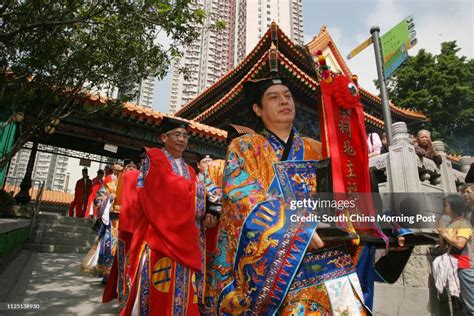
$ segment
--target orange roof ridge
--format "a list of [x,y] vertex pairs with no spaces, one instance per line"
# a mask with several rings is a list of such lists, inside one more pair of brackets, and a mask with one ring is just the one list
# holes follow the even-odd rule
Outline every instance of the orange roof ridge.
[[336,60],[341,67],[345,75],[349,76],[353,75],[346,63],[330,34],[325,25],[323,25],[320,30],[319,34],[312,39],[312,40],[305,45],[310,49],[310,53],[313,47],[314,51],[321,50],[326,46],[330,48],[333,53]]
[[[61,191],[43,190],[41,201],[42,203],[60,205],[69,205],[74,199],[74,194]],[[7,192],[15,192],[16,194],[21,189],[17,186],[6,184],[4,190]],[[37,188],[33,188],[29,191],[33,201],[35,201],[37,196]]]
[[[428,118],[422,112],[416,111],[412,109],[404,109],[397,106],[389,100],[389,106],[395,111],[399,113],[403,114],[407,116],[416,117],[418,118],[427,120]],[[381,99],[367,90],[359,86],[359,91],[363,94],[372,99],[378,103],[382,103]]]
[[[128,103],[124,105],[128,111],[132,113],[143,114],[148,117],[152,116],[161,120],[159,120],[154,123],[159,124],[164,117],[169,117],[190,123],[192,131],[193,130],[199,131],[216,136],[219,136],[219,138],[225,139],[227,135],[226,131],[216,128],[197,122],[194,120],[190,120],[170,114],[165,114],[159,111],[157,111],[151,108],[144,108],[140,106],[134,104]],[[148,112],[149,116],[144,111]]]
[[262,56],[254,65],[246,75],[228,92],[218,101],[212,105],[207,109],[203,112],[194,118],[196,121],[200,121],[210,113],[215,111],[214,110],[222,103],[226,100],[226,98],[239,90],[243,88],[242,87],[243,82],[247,81],[249,77],[253,74],[255,69],[261,67],[263,61],[268,58],[269,53],[268,49]]
[[[186,104],[179,110],[174,114],[178,115],[178,116],[190,108],[197,102],[201,99],[216,87],[224,82],[228,76],[242,68],[246,63],[247,65],[248,60],[252,58],[264,43],[272,31],[273,28],[276,28],[277,33],[282,37],[284,42],[290,43],[291,45],[295,46],[294,42],[286,35],[276,22],[272,22],[271,26],[260,39],[254,48],[237,66],[227,71],[227,73],[220,78],[209,87],[202,92],[198,95],[192,100]],[[304,56],[297,50],[294,52],[301,57],[304,58]],[[270,45],[274,45],[272,41]]]

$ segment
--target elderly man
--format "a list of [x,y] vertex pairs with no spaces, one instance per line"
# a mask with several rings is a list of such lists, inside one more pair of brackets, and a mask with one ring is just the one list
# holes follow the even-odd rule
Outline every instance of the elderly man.
[[165,148],[148,148],[142,163],[141,173],[137,181],[137,196],[139,207],[131,244],[129,273],[132,284],[126,305],[122,311],[122,315],[138,314],[157,315],[199,315],[198,302],[198,291],[202,277],[204,245],[205,236],[204,203],[205,188],[197,182],[194,169],[183,161],[183,153],[187,148],[189,137],[187,122],[169,118],[164,118],[161,127],[161,139]]
[[421,157],[425,157],[434,161],[438,165],[442,163],[442,159],[441,157],[436,151],[433,145],[431,138],[431,133],[427,130],[422,129],[424,130],[420,130],[417,134],[417,144],[415,144],[415,151],[417,155],[421,158]]

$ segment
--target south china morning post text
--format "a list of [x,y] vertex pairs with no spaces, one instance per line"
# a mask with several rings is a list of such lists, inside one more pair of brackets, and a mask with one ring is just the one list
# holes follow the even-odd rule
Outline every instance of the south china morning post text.
[[422,226],[433,227],[439,219],[436,214],[427,214],[421,213],[415,214],[411,211],[405,212],[402,211],[396,214],[388,212],[378,211],[372,215],[365,214],[360,211],[353,212],[353,210],[357,210],[359,199],[355,198],[338,199],[320,198],[303,198],[289,201],[289,206],[292,211],[300,208],[304,208],[309,211],[304,215],[291,214],[290,221],[295,222],[315,222],[331,224],[354,223],[365,224],[369,225],[373,223],[385,227],[395,224],[400,224],[407,227],[413,227]]

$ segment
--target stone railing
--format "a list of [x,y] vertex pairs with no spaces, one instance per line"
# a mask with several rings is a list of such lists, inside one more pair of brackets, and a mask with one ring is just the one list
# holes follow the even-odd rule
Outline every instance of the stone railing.
[[[413,193],[420,192],[452,193],[457,191],[457,187],[460,183],[464,183],[465,173],[453,169],[452,164],[446,157],[445,147],[443,142],[434,140],[433,144],[436,150],[442,157],[442,162],[438,167],[433,160],[418,157],[415,153],[415,149],[410,143],[408,136],[406,124],[403,122],[397,122],[392,125],[393,131],[393,143],[389,148],[389,153],[384,154],[370,158],[369,165],[372,170],[377,170],[377,174],[382,175],[378,177],[378,183],[379,191],[383,193],[390,192],[402,193],[407,192]],[[470,157],[461,157],[462,170],[466,172],[471,162]]]
[[[406,124],[402,122],[393,123],[393,131],[394,139],[388,153],[370,158],[370,168],[377,182],[380,193],[424,193],[416,196],[425,200],[418,211],[435,214],[441,218],[443,207],[443,198],[445,194],[456,192],[459,184],[464,183],[464,179],[471,163],[471,157],[462,157],[460,161],[463,171],[453,169],[451,161],[447,159],[444,144],[439,141],[434,141],[433,144],[436,150],[442,157],[442,163],[438,166],[431,160],[425,158],[421,159],[415,154],[415,150],[409,141]],[[415,246],[407,264],[401,276],[395,284],[385,284],[377,283],[375,288],[374,315],[451,315],[452,307],[447,296],[437,295],[434,285],[431,268],[433,259],[440,252],[435,245]],[[433,223],[431,228],[419,229],[414,229],[415,232],[427,233],[434,237],[438,235]],[[386,201],[383,197],[384,207],[386,207]]]

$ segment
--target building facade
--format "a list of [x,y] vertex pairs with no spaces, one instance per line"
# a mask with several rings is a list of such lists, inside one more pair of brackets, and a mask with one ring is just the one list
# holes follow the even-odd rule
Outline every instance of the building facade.
[[[303,44],[304,36],[303,31],[302,0],[196,0],[193,6],[205,10],[207,14],[206,20],[203,26],[196,26],[201,35],[195,42],[184,49],[184,56],[173,65],[170,100],[169,105],[169,113],[175,113],[196,96],[209,87],[238,64],[250,53],[274,20],[295,42]],[[226,26],[223,30],[211,27],[217,21],[224,21]],[[181,73],[184,68],[185,74]]]
[[132,91],[129,90],[125,91],[119,91],[119,95],[127,94],[131,92],[135,94],[135,96],[130,102],[143,107],[151,108],[153,105],[153,100],[155,84],[155,77],[150,76],[141,81],[140,83],[135,85],[132,89]]
[[[45,189],[55,191],[63,191],[67,189],[67,177],[68,157],[52,153],[41,152],[37,152],[32,176],[32,180],[45,181]],[[7,183],[18,186],[25,175],[31,150],[27,149],[21,149],[14,157],[11,161],[8,173]]]
[[303,21],[302,0],[248,0],[239,2],[236,8],[237,22],[235,29],[236,38],[235,47],[235,61],[234,66],[241,62],[255,47],[261,38],[269,28],[272,22],[276,23],[288,37],[298,44],[303,45],[304,43]]

